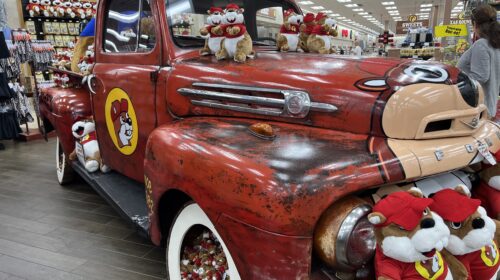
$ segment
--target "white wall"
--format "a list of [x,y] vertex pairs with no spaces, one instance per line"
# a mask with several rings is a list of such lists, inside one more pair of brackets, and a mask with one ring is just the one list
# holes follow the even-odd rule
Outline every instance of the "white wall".
[[21,6],[21,0],[0,0],[5,2],[7,11],[7,18],[8,24],[10,28],[18,28],[22,27],[22,21],[23,23],[22,15],[19,15],[18,5]]

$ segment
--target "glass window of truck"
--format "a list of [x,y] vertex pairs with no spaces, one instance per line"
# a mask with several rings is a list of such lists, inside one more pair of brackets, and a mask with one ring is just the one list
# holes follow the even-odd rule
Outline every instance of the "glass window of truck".
[[225,8],[227,4],[233,3],[245,9],[245,23],[248,31],[256,44],[271,45],[275,45],[275,38],[283,21],[282,10],[295,8],[288,3],[283,1],[269,0],[256,1],[252,0],[238,0],[234,1],[224,0],[167,0],[166,7],[169,26],[176,45],[185,48],[195,48],[204,46],[205,40],[200,34],[200,29],[206,25],[207,17],[207,11],[212,7],[216,7]]

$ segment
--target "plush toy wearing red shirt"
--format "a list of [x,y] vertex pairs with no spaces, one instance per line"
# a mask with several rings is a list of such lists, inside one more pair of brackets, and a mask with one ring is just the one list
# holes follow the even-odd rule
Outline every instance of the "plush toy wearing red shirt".
[[328,54],[332,53],[332,37],[337,35],[335,28],[336,23],[334,19],[328,18],[325,14],[319,13],[316,17],[316,21],[317,23],[314,27],[307,41],[307,47],[309,51],[313,53]]
[[26,9],[31,17],[39,16],[41,13],[41,8],[40,1],[38,0],[29,0],[29,4],[26,7]]
[[224,12],[222,8],[212,7],[208,12],[209,16],[207,20],[208,25],[204,27],[200,30],[200,35],[207,37],[204,48],[200,50],[200,55],[209,55],[217,53],[221,48],[221,43],[224,38],[224,34],[223,30],[221,26]]
[[284,11],[284,23],[281,27],[280,32],[277,37],[277,47],[279,51],[284,52],[289,52],[287,51],[296,52],[303,52],[303,51],[300,45],[299,32],[300,34],[300,26],[303,20],[303,16],[296,14],[292,8],[288,10]]
[[230,3],[226,7],[223,18],[223,29],[225,38],[223,39],[220,50],[216,54],[216,59],[221,60],[231,58],[240,63],[245,62],[248,58],[252,58],[256,55],[253,49],[253,43],[251,38],[246,29],[244,22],[244,16],[243,14],[244,10],[237,5]]
[[485,170],[480,173],[481,181],[480,185],[473,189],[473,197],[480,199],[483,207],[486,209],[489,216],[494,218],[500,221],[500,150],[495,155],[496,159],[498,163],[494,166],[489,166],[485,168]]
[[75,146],[75,150],[69,155],[69,160],[74,160],[78,159],[88,172],[94,172],[100,169],[103,173],[111,171],[103,162],[101,157],[98,144],[95,129],[95,125],[92,120],[76,121],[72,127],[72,132],[73,136],[77,139]]
[[423,198],[422,192],[415,187],[406,192],[396,192],[379,201],[374,207],[372,212],[368,217],[369,221],[375,226],[375,233],[377,244],[375,259],[375,269],[377,280],[415,280],[419,279],[448,280],[453,279],[448,263],[440,252],[447,245],[450,232],[440,216],[430,211],[429,206],[433,201],[427,198]]
[[313,30],[316,23],[315,19],[315,15],[311,13],[307,13],[304,17],[303,22],[300,27],[300,37],[299,35],[301,49],[307,52],[308,52],[307,45],[307,41]]
[[451,234],[446,250],[455,256],[465,267],[468,271],[468,280],[496,280],[500,266],[500,257],[497,245],[499,232],[497,228],[499,223],[488,217],[484,208],[480,206],[480,200],[470,198],[470,193],[467,187],[463,186],[458,186],[455,190],[449,189],[445,189],[435,193],[432,197],[433,202],[430,206],[431,210],[442,216],[450,230]]

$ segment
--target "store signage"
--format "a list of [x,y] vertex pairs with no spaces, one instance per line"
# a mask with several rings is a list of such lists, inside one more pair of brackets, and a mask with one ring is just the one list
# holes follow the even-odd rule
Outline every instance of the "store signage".
[[399,21],[397,22],[396,31],[397,34],[406,34],[410,28],[411,29],[421,28],[425,27],[425,28],[429,26],[429,20],[417,20],[413,22],[407,21]]
[[415,15],[409,15],[408,18],[409,23],[410,22],[414,22],[417,21],[417,16]]
[[460,24],[456,25],[446,25],[436,26],[434,32],[434,36],[437,37],[460,37],[467,36],[468,32],[467,30],[467,26],[464,24]]
[[463,12],[458,15],[458,19],[454,20],[450,20],[450,24],[452,25],[463,24],[470,24],[472,23],[470,19],[466,19],[466,17],[465,12]]

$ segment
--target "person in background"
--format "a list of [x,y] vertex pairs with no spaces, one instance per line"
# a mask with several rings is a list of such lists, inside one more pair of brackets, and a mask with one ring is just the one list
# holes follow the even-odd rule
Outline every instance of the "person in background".
[[352,54],[359,57],[362,56],[362,49],[359,45],[359,43],[357,40],[355,43],[355,49],[354,47],[353,52]]
[[457,67],[473,79],[477,80],[483,88],[485,93],[485,100],[490,118],[495,118],[497,111],[497,104],[500,91],[500,24],[496,21],[497,14],[495,9],[491,5],[483,4],[473,10],[471,17],[474,32],[479,39],[472,45],[472,47],[463,54],[458,62]]

